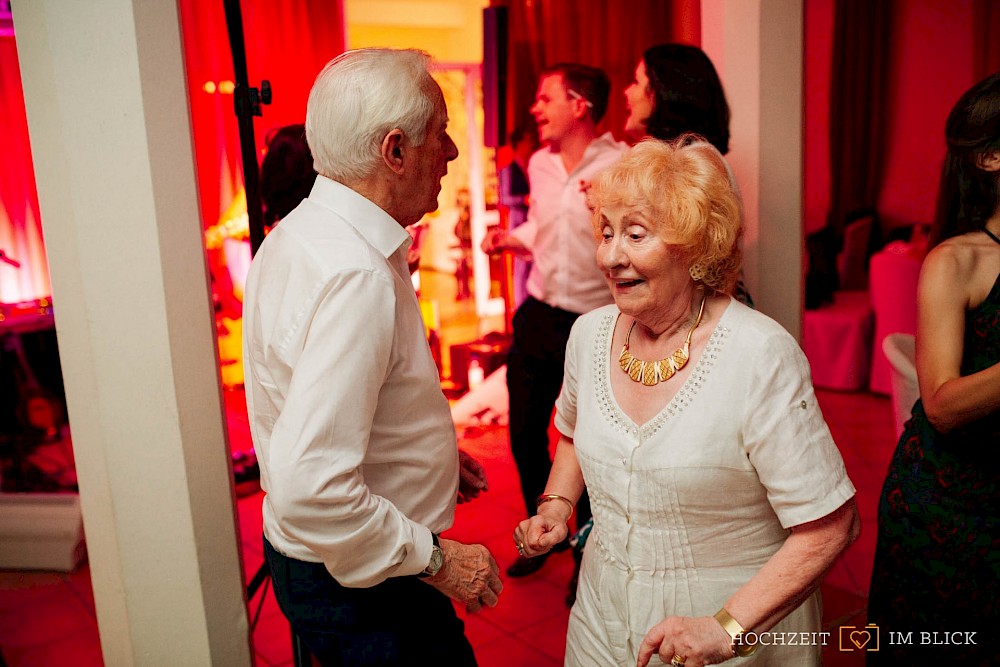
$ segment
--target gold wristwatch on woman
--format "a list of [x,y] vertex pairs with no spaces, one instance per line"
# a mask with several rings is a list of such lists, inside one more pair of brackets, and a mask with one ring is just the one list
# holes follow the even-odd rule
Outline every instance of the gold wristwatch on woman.
[[750,637],[747,636],[747,632],[729,613],[724,607],[713,616],[730,636],[732,641],[731,647],[734,654],[739,657],[746,657],[751,655],[757,650],[758,646],[756,635],[752,633]]

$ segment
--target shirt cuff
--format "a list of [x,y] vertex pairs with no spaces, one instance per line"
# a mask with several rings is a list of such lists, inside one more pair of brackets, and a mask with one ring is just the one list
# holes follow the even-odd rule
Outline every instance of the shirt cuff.
[[432,531],[420,525],[415,532],[414,548],[412,553],[403,565],[403,571],[409,575],[416,575],[421,573],[427,568],[430,563],[433,546],[433,542]]
[[537,228],[537,223],[530,221],[520,225],[513,230],[509,232],[509,236],[514,238],[521,242],[528,250],[532,250],[534,245]]

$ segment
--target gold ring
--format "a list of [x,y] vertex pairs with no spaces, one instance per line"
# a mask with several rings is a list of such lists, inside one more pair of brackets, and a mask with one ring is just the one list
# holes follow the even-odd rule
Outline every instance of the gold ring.
[[686,657],[676,654],[672,658],[670,664],[678,667],[682,667],[686,661]]
[[516,543],[516,548],[519,553],[519,554],[523,555],[524,550],[525,546],[522,542],[518,541]]

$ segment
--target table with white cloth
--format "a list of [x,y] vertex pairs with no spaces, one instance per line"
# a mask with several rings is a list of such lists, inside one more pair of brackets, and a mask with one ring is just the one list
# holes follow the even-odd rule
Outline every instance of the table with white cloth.
[[845,391],[857,391],[867,386],[869,377],[874,319],[870,301],[870,293],[866,290],[842,290],[832,293],[833,302],[804,312],[803,321],[802,348],[810,363],[813,383],[817,387]]

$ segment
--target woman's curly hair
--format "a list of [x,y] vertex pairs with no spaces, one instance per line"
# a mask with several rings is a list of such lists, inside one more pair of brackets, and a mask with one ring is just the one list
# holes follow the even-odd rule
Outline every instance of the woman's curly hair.
[[594,235],[600,238],[602,231],[602,208],[614,206],[640,212],[655,225],[657,235],[677,249],[700,282],[713,289],[728,294],[733,293],[742,266],[741,236],[743,232],[743,213],[741,199],[724,159],[717,149],[697,135],[685,134],[670,142],[648,139],[640,142],[624,154],[621,159],[596,177],[588,194],[590,203],[594,208]]

